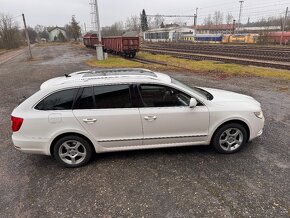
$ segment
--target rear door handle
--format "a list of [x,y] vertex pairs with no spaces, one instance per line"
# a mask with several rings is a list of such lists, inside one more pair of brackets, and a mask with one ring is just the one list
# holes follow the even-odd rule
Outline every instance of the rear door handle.
[[144,119],[148,121],[153,121],[157,119],[157,116],[145,116]]
[[91,118],[90,118],[83,119],[83,122],[88,123],[94,123],[98,120],[97,119]]

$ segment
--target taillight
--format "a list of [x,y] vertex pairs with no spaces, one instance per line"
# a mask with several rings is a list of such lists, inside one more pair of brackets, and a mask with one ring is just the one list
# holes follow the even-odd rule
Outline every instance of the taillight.
[[12,127],[12,131],[15,132],[19,131],[19,128],[20,130],[22,124],[24,120],[25,119],[21,118],[11,116]]

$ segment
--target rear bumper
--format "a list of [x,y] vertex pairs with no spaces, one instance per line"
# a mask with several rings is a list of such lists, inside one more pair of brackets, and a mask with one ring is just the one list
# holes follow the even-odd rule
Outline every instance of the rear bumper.
[[49,144],[49,140],[44,139],[40,139],[28,138],[17,135],[17,136],[13,134],[12,136],[12,140],[14,145],[14,148],[22,152],[27,153],[34,154],[51,155],[50,153]]

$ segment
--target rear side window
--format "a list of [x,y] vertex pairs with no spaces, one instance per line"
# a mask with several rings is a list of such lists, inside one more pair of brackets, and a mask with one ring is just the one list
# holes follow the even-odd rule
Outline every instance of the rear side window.
[[77,89],[68,89],[70,90],[65,90],[54,93],[44,99],[39,103],[37,105],[35,108],[35,109],[40,110],[71,110],[72,108],[72,107],[76,93],[77,93]]
[[95,105],[94,107],[94,99],[92,93],[93,95],[93,88],[91,87],[87,87],[83,89],[83,92],[80,100],[80,104],[79,109],[94,109]]
[[130,108],[132,107],[132,103],[131,98],[129,85],[109,85],[107,86],[100,86],[94,87],[94,94],[96,106],[95,108],[97,109],[116,108]]
[[87,87],[83,89],[83,92],[80,99],[79,105],[76,109],[105,109],[126,108],[131,108],[132,106],[131,96],[130,91],[130,86],[128,85],[107,85],[105,86]]

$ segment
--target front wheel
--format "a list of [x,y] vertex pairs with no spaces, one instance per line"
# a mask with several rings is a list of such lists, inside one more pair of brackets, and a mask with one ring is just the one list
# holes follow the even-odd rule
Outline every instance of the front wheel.
[[92,156],[92,149],[89,143],[84,139],[78,136],[65,136],[57,141],[55,145],[53,150],[55,159],[62,165],[66,167],[73,168],[74,168],[86,165],[88,163]]
[[223,153],[228,153],[226,154],[234,153],[238,151],[243,147],[247,140],[247,132],[244,127],[240,124],[236,123],[229,123],[219,128],[214,135],[213,138],[212,142],[214,147],[218,152]]

